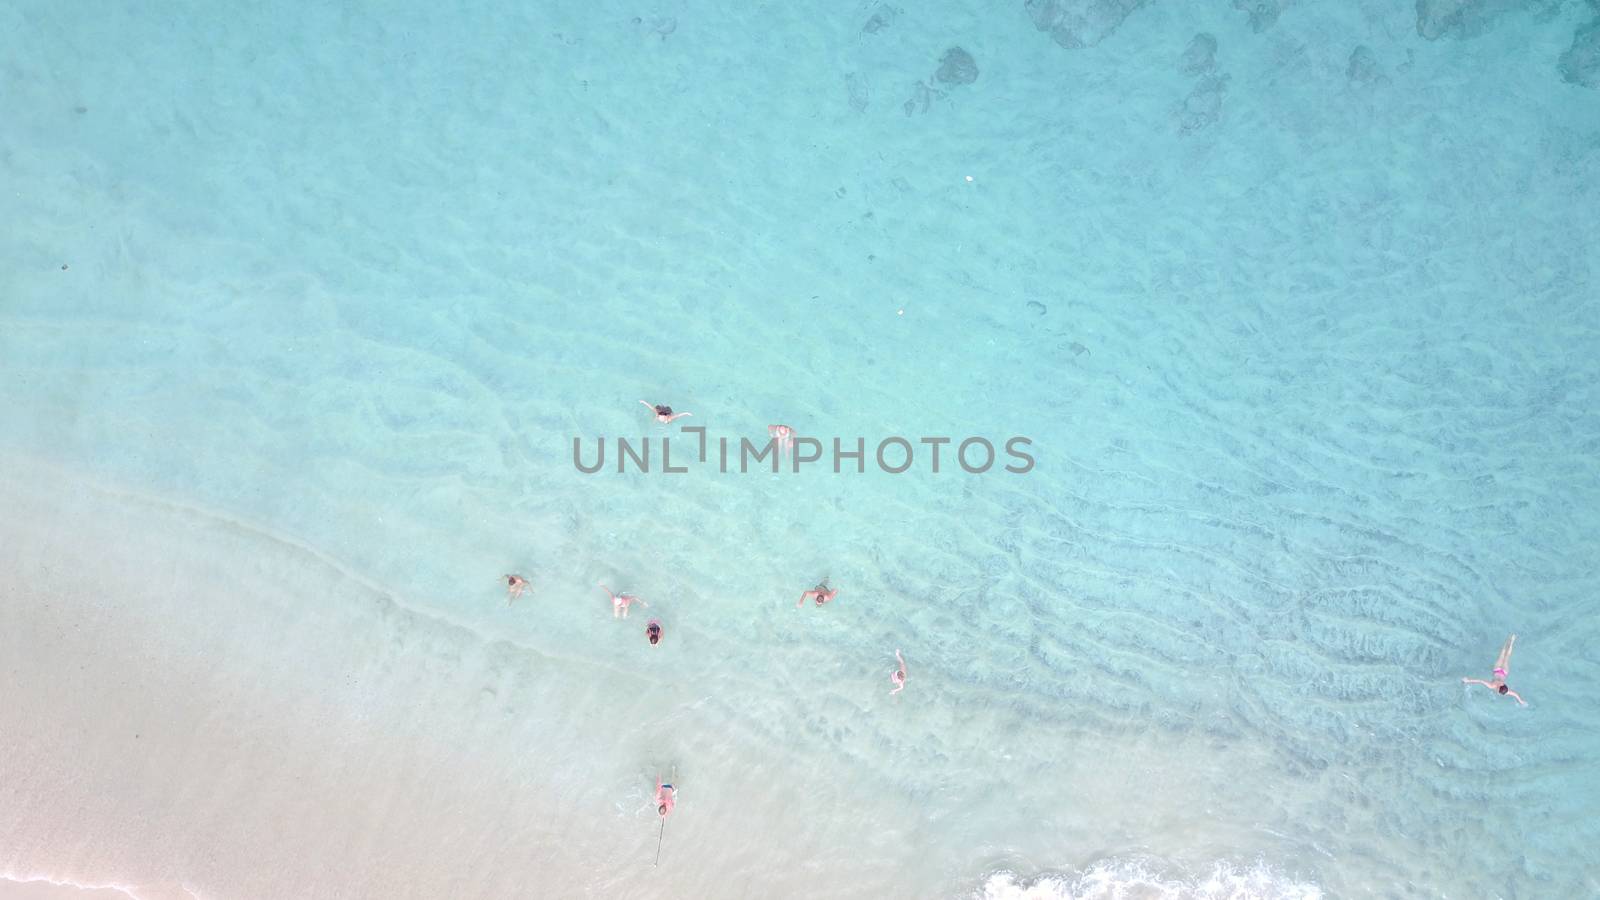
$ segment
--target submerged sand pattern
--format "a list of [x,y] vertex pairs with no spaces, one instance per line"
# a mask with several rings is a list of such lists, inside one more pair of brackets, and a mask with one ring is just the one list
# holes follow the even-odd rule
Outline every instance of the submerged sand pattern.
[[[1593,510],[1600,507],[1592,191],[1600,167],[1593,107],[1569,108],[1554,57],[1502,59],[1493,40],[1566,48],[1580,22],[1498,12],[1481,40],[1423,42],[1411,8],[1382,13],[1295,3],[1258,33],[1227,3],[1192,21],[1161,5],[1068,5],[1083,53],[1013,43],[1017,23],[866,9],[839,15],[835,45],[798,6],[710,15],[612,10],[414,10],[391,17],[195,13],[180,40],[135,9],[106,14],[125,51],[86,69],[42,14],[9,12],[27,126],[0,133],[0,163],[24,227],[0,231],[7,291],[0,303],[0,499],[0,646],[8,665],[0,871],[229,896],[950,895],[1003,868],[1029,875],[1139,855],[1175,872],[1259,859],[1338,896],[1395,888],[1466,896],[1586,890],[1594,842]],[[580,476],[569,463],[571,437],[657,434],[638,397],[688,410],[715,432],[759,438],[777,420],[806,435],[1031,435],[1041,463],[1028,477]],[[909,120],[895,104],[958,46],[983,74]],[[1513,629],[1526,712],[1462,687]],[[660,649],[610,616],[596,581],[647,596],[669,635]],[[677,764],[683,793],[656,872],[648,797],[656,767]],[[825,574],[844,591],[827,609],[793,610],[794,596]],[[537,588],[508,609],[499,574],[524,570]],[[895,646],[914,667],[905,693],[886,696]]]

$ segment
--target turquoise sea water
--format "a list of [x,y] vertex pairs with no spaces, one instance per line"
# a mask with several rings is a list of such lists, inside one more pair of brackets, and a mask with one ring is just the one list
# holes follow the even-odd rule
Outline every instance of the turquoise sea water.
[[[138,897],[1045,897],[1574,897],[1600,895],[1600,614],[1600,411],[1600,81],[1591,2],[1260,3],[848,4],[60,4],[0,4],[0,258],[0,676],[0,885],[119,886]],[[673,435],[682,424],[761,441],[775,422],[820,439],[1028,436],[1038,465],[1026,475],[929,468],[857,474],[578,473],[571,441]],[[1519,634],[1511,679],[1528,708],[1477,687],[1507,634]],[[657,771],[676,772],[681,800],[660,841],[649,798]],[[647,598],[624,624],[613,620],[598,582]],[[823,575],[842,592],[822,610],[793,602]],[[640,398],[694,413],[669,428],[652,422]],[[497,578],[515,570],[534,590],[509,606]],[[904,694],[887,695],[897,647],[911,672]],[[662,647],[642,640],[647,617],[667,624]]]

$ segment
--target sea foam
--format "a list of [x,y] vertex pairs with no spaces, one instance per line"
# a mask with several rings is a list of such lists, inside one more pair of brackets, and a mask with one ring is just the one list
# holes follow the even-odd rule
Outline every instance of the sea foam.
[[973,896],[977,900],[1321,900],[1324,892],[1314,884],[1297,881],[1261,863],[1244,867],[1219,860],[1208,874],[1197,876],[1166,875],[1155,872],[1156,866],[1145,860],[1112,859],[1079,871],[1027,877],[1008,871],[993,872]]

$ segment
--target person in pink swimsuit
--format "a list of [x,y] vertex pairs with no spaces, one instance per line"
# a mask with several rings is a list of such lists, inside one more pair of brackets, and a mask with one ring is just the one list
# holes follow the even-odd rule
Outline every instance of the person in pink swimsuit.
[[598,585],[609,594],[613,606],[614,618],[625,618],[628,613],[629,606],[636,602],[643,606],[649,606],[642,598],[626,593],[616,594],[603,584]]
[[508,595],[508,607],[516,599],[522,595],[529,587],[529,583],[526,579],[519,575],[513,574],[508,574],[503,577],[507,583]]
[[652,404],[641,399],[640,402],[652,410],[658,422],[668,424],[678,418],[692,416],[692,413],[686,412],[674,412],[671,407],[666,405]]
[[671,783],[662,783],[658,773],[657,785],[655,799],[657,806],[658,815],[663,819],[670,815],[675,806],[676,789]]
[[780,458],[794,447],[794,431],[790,426],[778,424],[768,426],[769,435],[775,443]]
[[890,693],[891,695],[896,694],[903,690],[906,682],[907,675],[905,663],[901,655],[901,651],[897,648],[895,652],[899,666],[898,670],[891,674],[891,681],[894,686]]
[[819,607],[834,599],[839,592],[836,588],[830,589],[827,583],[829,579],[825,577],[817,586],[803,593],[797,604],[797,609],[809,599],[815,599],[815,603]]
[[1478,684],[1489,688],[1500,694],[1514,698],[1523,706],[1527,705],[1517,692],[1510,689],[1506,682],[1508,675],[1509,662],[1517,635],[1513,634],[1502,647],[1490,681],[1465,677],[1461,680],[1466,684]]

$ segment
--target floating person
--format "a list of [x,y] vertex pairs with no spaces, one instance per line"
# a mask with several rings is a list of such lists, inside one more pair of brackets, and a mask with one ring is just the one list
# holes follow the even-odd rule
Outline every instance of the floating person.
[[522,595],[530,586],[529,582],[520,575],[512,574],[508,574],[503,577],[507,583],[508,597],[508,607],[516,599]]
[[1492,680],[1488,681],[1464,677],[1462,681],[1466,684],[1479,684],[1489,688],[1502,695],[1510,696],[1523,706],[1527,705],[1517,692],[1510,689],[1506,682],[1508,675],[1509,662],[1517,635],[1512,634],[1502,648],[1492,674]]
[[891,674],[891,683],[896,686],[890,691],[891,695],[901,692],[904,688],[907,676],[905,663],[901,655],[901,651],[897,648],[895,652],[899,666],[898,670]]
[[768,426],[769,435],[775,443],[780,457],[793,448],[794,444],[794,431],[790,426],[778,424]]
[[640,402],[652,410],[658,422],[665,424],[670,423],[678,418],[692,416],[692,413],[686,412],[679,412],[675,413],[669,405],[652,404],[641,399]]
[[648,641],[652,645],[658,645],[663,635],[662,627],[658,619],[651,619],[647,626],[646,633]]
[[664,829],[666,818],[672,811],[675,805],[676,788],[671,783],[663,783],[658,772],[655,800],[657,807],[657,811],[661,821],[661,830],[658,836],[658,847],[654,865],[659,865],[662,840],[664,839]]
[[834,599],[839,592],[837,588],[829,589],[828,580],[826,576],[820,583],[813,588],[804,592],[797,604],[797,609],[809,599],[815,599],[815,603],[819,607]]
[[672,812],[675,807],[676,788],[670,783],[662,783],[658,772],[657,784],[655,799],[658,815],[664,819]]
[[643,606],[649,606],[642,598],[626,593],[616,594],[603,584],[598,585],[609,594],[613,606],[614,618],[625,618],[628,613],[628,609],[631,604],[636,602]]

